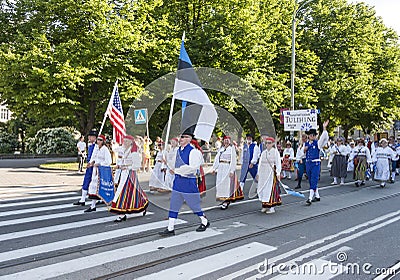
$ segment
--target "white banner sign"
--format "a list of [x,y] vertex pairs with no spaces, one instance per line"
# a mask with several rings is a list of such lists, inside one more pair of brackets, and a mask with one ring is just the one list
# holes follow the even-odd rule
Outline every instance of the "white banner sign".
[[284,131],[307,131],[312,128],[316,129],[318,128],[317,123],[317,118],[318,110],[316,109],[306,109],[306,110],[284,111],[283,110],[284,124]]

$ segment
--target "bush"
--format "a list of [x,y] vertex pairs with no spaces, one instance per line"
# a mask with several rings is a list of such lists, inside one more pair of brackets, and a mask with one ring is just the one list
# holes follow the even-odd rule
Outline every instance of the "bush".
[[10,153],[14,153],[15,151],[18,147],[18,139],[17,135],[8,133],[4,131],[2,132],[0,132],[0,153],[8,154]]
[[73,134],[65,128],[44,128],[37,132],[34,138],[29,138],[27,141],[28,151],[32,153],[39,154],[72,154],[76,152],[76,141]]

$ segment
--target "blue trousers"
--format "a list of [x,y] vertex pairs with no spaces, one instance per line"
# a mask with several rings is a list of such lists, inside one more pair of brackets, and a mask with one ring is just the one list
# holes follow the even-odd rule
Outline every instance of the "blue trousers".
[[318,182],[320,174],[320,172],[321,162],[306,162],[306,173],[308,177],[310,188],[311,189],[312,189],[315,191],[318,187]]
[[184,202],[191,208],[193,212],[199,216],[205,216],[201,208],[201,200],[197,185],[196,178],[189,178],[183,177],[176,175],[174,180],[172,193],[171,194],[170,203],[169,218],[177,218],[179,211],[182,206]]
[[88,188],[91,181],[93,171],[93,167],[89,167],[88,169],[87,167],[84,178],[82,185],[82,189],[86,191],[88,191]]
[[247,176],[247,175],[249,172],[254,180],[256,176],[258,171],[258,166],[257,164],[255,165],[251,168],[247,168],[247,169],[246,173],[242,176],[242,175],[241,173],[241,178],[242,178],[241,182],[245,183]]
[[298,185],[301,185],[302,180],[304,172],[306,171],[306,164],[304,160],[302,163],[298,163]]

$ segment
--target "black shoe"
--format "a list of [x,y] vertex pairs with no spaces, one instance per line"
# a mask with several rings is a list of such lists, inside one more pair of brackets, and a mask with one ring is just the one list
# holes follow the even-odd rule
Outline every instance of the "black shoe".
[[320,202],[320,198],[318,197],[319,198],[315,197],[312,199],[312,202]]
[[309,207],[312,203],[310,199],[306,200],[307,207],[308,205]]
[[201,224],[196,230],[196,232],[201,232],[205,231],[210,225],[210,223],[208,220],[207,225]]
[[301,189],[301,186],[299,185],[294,188],[296,189]]
[[357,181],[355,184],[356,187],[359,187],[360,185]]
[[175,231],[174,230],[170,231],[169,231],[167,227],[163,232],[159,232],[159,235],[165,237],[173,236],[175,235]]
[[390,178],[389,183],[393,184],[395,182],[393,181],[395,180],[391,179]]
[[225,210],[229,207],[230,203],[231,202],[226,202],[222,203],[220,208],[221,210]]
[[74,202],[73,205],[80,206],[85,206],[85,202],[76,201],[78,202]]
[[360,185],[363,186],[365,185],[365,182],[363,180]]
[[95,212],[96,210],[96,208],[92,208],[90,207],[83,212],[85,212],[89,213],[90,212]]
[[99,199],[96,203],[96,205],[105,204],[104,201],[100,200]]
[[125,215],[121,218],[122,217],[119,217],[115,220],[113,221],[118,223],[119,222],[126,221],[127,220],[127,216]]

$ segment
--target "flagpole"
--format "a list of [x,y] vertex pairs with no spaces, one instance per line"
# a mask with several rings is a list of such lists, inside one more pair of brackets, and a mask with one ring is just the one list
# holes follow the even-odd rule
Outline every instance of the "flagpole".
[[[168,142],[170,130],[173,114],[173,110],[175,101],[174,92],[173,94],[171,104],[169,116],[167,128],[165,144],[164,143],[165,151],[168,144]],[[182,37],[182,43],[185,39],[185,32],[184,30]]]
[[164,143],[165,143],[164,145],[166,146],[164,146],[166,149],[168,142],[169,136],[171,124],[173,115],[173,111],[175,100],[175,98],[173,94],[172,98],[170,110],[168,122],[166,135],[166,139]]
[[98,133],[100,135],[103,129],[106,119],[108,115],[107,113],[109,108],[112,104],[114,96],[118,83],[118,79],[117,79],[114,86],[108,105],[105,112],[101,127]]
[[145,109],[146,115],[146,131],[148,139],[150,137],[149,134],[149,119],[148,112],[147,108]]

